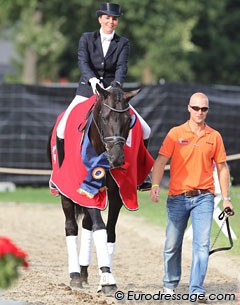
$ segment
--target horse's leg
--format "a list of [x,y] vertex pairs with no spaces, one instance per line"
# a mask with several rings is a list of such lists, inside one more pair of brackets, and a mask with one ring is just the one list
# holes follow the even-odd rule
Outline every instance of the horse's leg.
[[85,213],[82,222],[81,240],[80,247],[79,259],[80,269],[80,278],[82,282],[88,284],[88,265],[89,267],[91,261],[92,247],[93,232],[92,229],[92,221],[90,216],[87,210],[85,210]]
[[118,219],[119,213],[123,204],[121,198],[119,194],[119,189],[116,183],[110,174],[107,177],[108,192],[109,206],[108,210],[107,227],[106,225],[107,231],[107,243],[108,251],[110,259],[110,268],[112,272],[112,262],[116,244],[116,224]]
[[82,288],[82,285],[80,279],[80,269],[78,257],[78,227],[77,222],[75,216],[75,207],[73,202],[65,196],[61,195],[61,198],[62,206],[65,216],[65,225],[66,239],[68,255],[68,269],[70,276],[71,280],[70,282],[70,286],[75,287]]
[[93,237],[96,249],[98,264],[98,266],[101,271],[100,282],[98,292],[102,291],[106,294],[110,294],[117,290],[116,282],[111,272],[110,267],[110,260],[108,252],[107,243],[107,238],[106,227],[102,218],[100,210],[95,208],[87,208],[92,220]]

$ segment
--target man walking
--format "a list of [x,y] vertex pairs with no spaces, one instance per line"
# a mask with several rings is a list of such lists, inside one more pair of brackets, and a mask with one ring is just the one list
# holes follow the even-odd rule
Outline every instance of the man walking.
[[191,96],[188,107],[190,117],[188,121],[181,125],[171,129],[165,138],[159,151],[159,155],[155,161],[152,174],[152,188],[150,194],[151,201],[158,202],[160,189],[159,186],[163,176],[165,166],[170,158],[170,176],[169,189],[167,203],[167,210],[168,220],[166,230],[166,238],[164,252],[164,274],[163,283],[165,292],[173,294],[175,288],[178,286],[181,276],[182,243],[184,234],[189,218],[191,219],[193,231],[192,256],[192,262],[190,275],[189,290],[190,295],[195,294],[205,295],[205,290],[203,285],[207,270],[209,254],[210,238],[210,234],[213,216],[214,204],[214,188],[213,167],[214,163],[216,166],[223,199],[223,208],[229,207],[232,211],[233,208],[229,194],[229,171],[226,162],[226,154],[222,138],[219,132],[208,126],[205,122],[209,108],[209,103],[208,98],[204,93],[197,92]]

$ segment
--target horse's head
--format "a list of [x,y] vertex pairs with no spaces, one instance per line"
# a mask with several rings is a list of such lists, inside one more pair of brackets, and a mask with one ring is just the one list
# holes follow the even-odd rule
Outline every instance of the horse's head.
[[[124,92],[121,87],[116,85],[107,90],[97,85],[97,92],[98,90],[97,100],[94,111],[94,119],[96,127],[101,143],[97,143],[94,145],[97,152],[100,153],[106,150],[109,163],[111,168],[120,167],[124,162],[124,145],[127,139],[131,125],[132,119],[130,113],[129,100],[141,90],[137,90],[129,92]],[[98,145],[96,149],[96,144]]]

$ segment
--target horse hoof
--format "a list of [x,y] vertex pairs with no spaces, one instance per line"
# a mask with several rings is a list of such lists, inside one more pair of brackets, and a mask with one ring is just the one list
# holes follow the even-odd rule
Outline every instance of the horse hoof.
[[83,284],[89,285],[88,280],[88,272],[87,270],[88,266],[80,266],[80,271],[81,269],[80,274],[80,279]]
[[70,283],[70,287],[75,288],[81,288],[82,289],[83,288],[82,283],[80,280],[81,279],[71,279]]
[[105,295],[106,296],[112,297],[114,296],[116,291],[117,291],[117,287],[116,284],[112,284],[114,285],[103,285],[101,290]]
[[80,280],[82,284],[89,285],[88,281],[88,277],[86,277],[80,276]]
[[80,276],[80,273],[74,272],[75,273],[70,273],[70,277],[71,279],[70,283],[70,287],[77,288],[83,288],[82,283]]

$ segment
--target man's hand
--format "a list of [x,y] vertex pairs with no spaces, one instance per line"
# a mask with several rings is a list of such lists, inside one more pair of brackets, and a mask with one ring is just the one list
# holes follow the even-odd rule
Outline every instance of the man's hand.
[[224,200],[223,198],[223,209],[227,208],[231,208],[229,209],[233,210],[233,206],[230,200]]
[[160,189],[158,185],[154,185],[153,183],[152,188],[150,192],[150,199],[154,202],[159,202],[159,197]]

